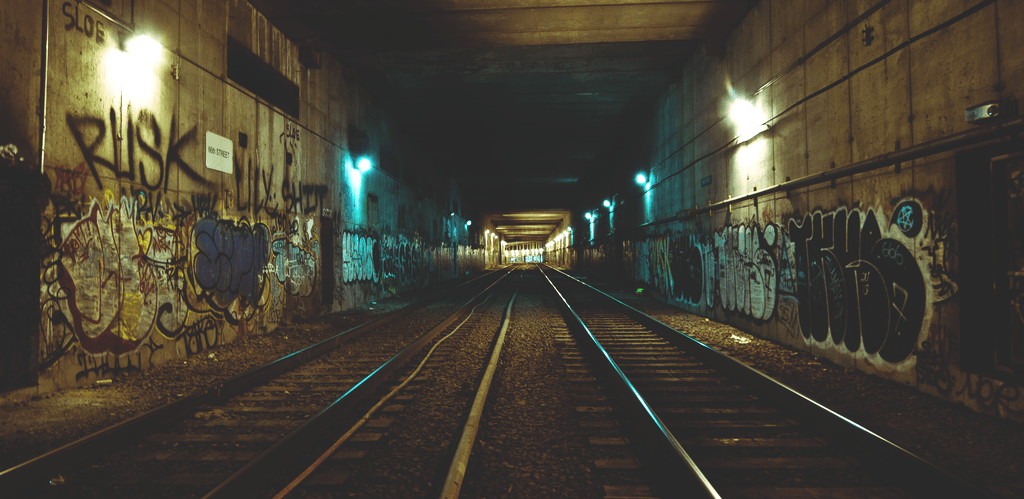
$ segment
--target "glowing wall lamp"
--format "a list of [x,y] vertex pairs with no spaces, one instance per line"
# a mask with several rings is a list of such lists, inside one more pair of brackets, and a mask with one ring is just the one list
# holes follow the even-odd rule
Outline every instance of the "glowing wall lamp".
[[163,47],[155,40],[147,35],[138,35],[130,38],[125,44],[125,52],[133,56],[141,62],[152,63],[159,61],[162,55]]
[[368,171],[372,168],[372,162],[368,157],[364,156],[358,158],[356,162],[356,167],[360,172],[364,173]]
[[467,220],[465,224],[467,227],[472,225],[472,221],[471,220]]
[[590,212],[586,212],[584,215],[585,219],[590,220],[592,220],[593,217],[591,213]]
[[607,199],[603,201],[603,206],[607,208],[610,208],[611,206],[611,201]]
[[729,116],[736,127],[737,139],[737,143],[741,143],[747,141],[768,128],[763,117],[756,109],[753,104],[746,100],[738,98],[730,105]]
[[647,179],[645,175],[642,173],[638,173],[635,178],[636,183],[640,185],[644,185],[647,183]]

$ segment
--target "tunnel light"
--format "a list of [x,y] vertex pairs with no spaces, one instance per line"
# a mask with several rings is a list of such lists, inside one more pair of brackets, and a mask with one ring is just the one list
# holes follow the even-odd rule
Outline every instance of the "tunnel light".
[[465,224],[467,227],[472,225],[472,221],[471,220],[467,220]]
[[642,173],[638,173],[635,178],[636,183],[642,185],[646,184],[647,180],[645,175]]
[[357,161],[356,166],[359,171],[364,173],[370,170],[372,166],[372,163],[368,157],[362,156]]
[[146,35],[138,35],[128,40],[125,46],[125,51],[141,61],[151,63],[161,60],[163,47],[156,40]]
[[590,212],[586,212],[584,215],[585,219],[590,220],[592,219],[592,215]]
[[743,99],[735,99],[730,107],[729,114],[730,118],[736,127],[737,139],[737,143],[742,143],[752,138],[767,128],[762,117],[751,102]]
[[609,208],[611,207],[611,203],[609,199],[608,201],[607,199],[603,201],[603,206],[607,208]]

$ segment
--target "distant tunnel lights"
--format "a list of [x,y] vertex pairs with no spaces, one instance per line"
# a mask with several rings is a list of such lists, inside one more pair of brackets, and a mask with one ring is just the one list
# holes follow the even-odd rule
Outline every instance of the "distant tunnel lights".
[[730,107],[729,116],[736,127],[737,139],[737,143],[742,143],[752,138],[761,132],[767,129],[762,116],[756,109],[752,103],[743,99],[736,99]]

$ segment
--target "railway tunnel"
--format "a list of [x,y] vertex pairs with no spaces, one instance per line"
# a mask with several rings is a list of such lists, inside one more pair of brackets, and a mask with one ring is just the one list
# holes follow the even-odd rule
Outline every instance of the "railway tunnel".
[[3,6],[0,147],[0,172],[10,278],[0,294],[7,321],[0,358],[0,400],[10,404],[217,355],[217,350],[328,316],[366,310],[440,284],[509,265],[543,263],[703,318],[842,369],[873,376],[927,397],[1017,424],[1024,419],[1024,321],[1020,303],[1024,265],[1021,120],[1016,101],[1023,90],[1024,3],[1016,0],[651,0],[505,1],[43,0]]

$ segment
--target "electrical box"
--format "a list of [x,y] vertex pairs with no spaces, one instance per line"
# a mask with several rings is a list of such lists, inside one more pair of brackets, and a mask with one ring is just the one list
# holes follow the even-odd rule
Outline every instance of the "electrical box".
[[982,124],[1002,118],[1011,117],[1016,115],[1016,100],[1004,99],[1002,100],[991,101],[975,106],[966,109],[965,113],[967,122],[971,124]]

